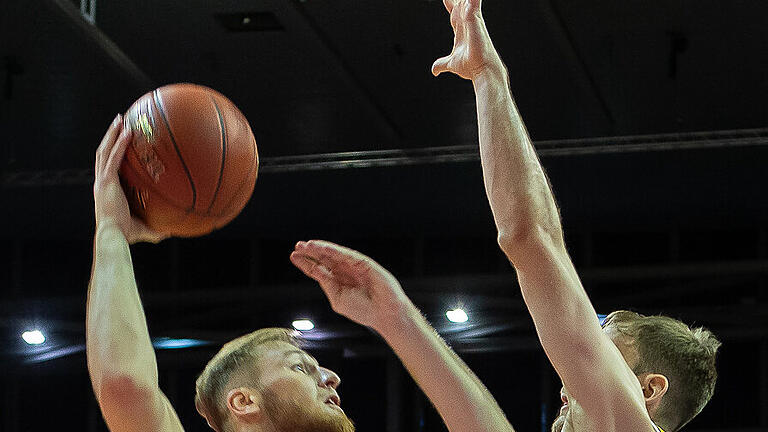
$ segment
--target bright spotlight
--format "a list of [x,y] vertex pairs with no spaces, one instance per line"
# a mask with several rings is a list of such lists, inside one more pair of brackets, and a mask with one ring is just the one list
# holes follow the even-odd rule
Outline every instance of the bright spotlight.
[[311,320],[307,319],[299,319],[294,321],[293,321],[292,325],[296,330],[303,331],[307,331],[311,330],[315,327],[313,322]]
[[41,331],[37,330],[33,330],[31,331],[26,331],[22,334],[22,338],[27,344],[32,345],[39,345],[45,342],[45,337]]
[[455,323],[463,323],[467,321],[468,317],[465,311],[460,308],[456,308],[458,309],[448,310],[446,313],[448,320]]

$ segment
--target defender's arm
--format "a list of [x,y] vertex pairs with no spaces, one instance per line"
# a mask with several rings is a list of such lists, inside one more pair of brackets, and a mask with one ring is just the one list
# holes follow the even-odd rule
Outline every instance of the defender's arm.
[[433,73],[450,72],[473,82],[476,96],[480,149],[485,186],[497,228],[499,244],[517,270],[523,295],[546,353],[572,396],[579,401],[592,422],[608,430],[652,430],[639,384],[618,350],[599,327],[594,310],[565,249],[558,211],[547,180],[511,94],[506,70],[489,36],[481,11],[481,0],[444,0],[455,35],[453,50],[450,55],[437,60],[433,66]]
[[368,257],[350,249],[328,242],[314,240],[309,242],[299,242],[291,257],[292,262],[307,275],[319,282],[335,311],[363,325],[369,326],[380,333],[436,408],[451,432],[514,432],[499,406],[483,384],[467,366],[439,336],[405,294],[394,276]]
[[580,403],[588,417],[608,430],[653,430],[639,383],[616,347],[600,328],[595,311],[581,283],[565,247],[558,211],[546,177],[510,92],[505,70],[497,68],[487,68],[473,78],[476,97],[481,157],[486,191],[497,227],[499,244],[516,269],[522,293],[545,351],[571,395]]

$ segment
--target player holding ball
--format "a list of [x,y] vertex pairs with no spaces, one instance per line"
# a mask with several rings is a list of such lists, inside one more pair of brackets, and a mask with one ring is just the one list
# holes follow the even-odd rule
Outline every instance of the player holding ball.
[[[171,432],[184,430],[176,412],[159,387],[156,360],[134,276],[129,245],[141,241],[158,242],[166,237],[132,216],[117,173],[134,132],[124,126],[120,115],[109,128],[96,154],[94,193],[96,220],[93,267],[87,302],[86,343],[88,367],[95,394],[107,425],[114,432]],[[328,242],[298,242],[289,259],[304,273],[319,282],[335,311],[378,332],[390,346],[437,409],[451,432],[513,432],[512,428],[490,393],[460,358],[447,346],[406,295],[395,278],[377,263],[360,253]],[[354,432],[354,425],[341,408],[341,399],[337,391],[341,379],[336,373],[320,366],[315,359],[302,350],[294,332],[287,329],[262,329],[228,342],[208,364],[196,383],[196,406],[211,428],[219,432]]]

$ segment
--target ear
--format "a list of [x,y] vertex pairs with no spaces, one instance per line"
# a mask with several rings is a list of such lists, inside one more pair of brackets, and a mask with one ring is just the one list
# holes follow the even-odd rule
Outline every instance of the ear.
[[653,415],[660,405],[663,397],[667,392],[669,388],[669,382],[666,376],[660,374],[649,373],[638,376],[642,388],[645,401],[649,414]]
[[248,423],[258,423],[262,421],[263,417],[263,411],[261,405],[261,394],[254,389],[246,387],[239,387],[229,391],[227,395],[227,407],[232,416],[239,422]]

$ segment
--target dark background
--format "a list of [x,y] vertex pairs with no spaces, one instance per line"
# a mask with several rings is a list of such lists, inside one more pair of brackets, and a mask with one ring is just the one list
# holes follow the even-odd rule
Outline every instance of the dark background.
[[[171,82],[193,82],[214,87],[232,99],[250,119],[263,161],[252,201],[231,225],[207,237],[132,248],[137,277],[153,337],[197,338],[209,344],[195,348],[158,351],[161,382],[188,430],[207,430],[193,409],[194,379],[222,342],[262,326],[289,326],[293,318],[309,315],[318,327],[308,338],[312,354],[342,376],[342,403],[361,431],[440,431],[440,419],[377,335],[332,314],[321,292],[286,260],[295,240],[320,237],[358,248],[390,269],[436,327],[486,383],[518,431],[545,431],[559,405],[559,383],[542,353],[515,283],[514,273],[498,249],[476,154],[476,122],[471,84],[454,77],[431,78],[430,63],[450,50],[452,33],[441,2],[424,0],[86,1],[82,9],[95,23],[82,18],[80,0],[1,0],[0,5],[0,154],[2,218],[0,222],[0,430],[105,430],[88,381],[83,350],[86,288],[90,269],[93,227],[91,190],[93,153],[110,120],[146,91]],[[665,314],[711,328],[724,342],[719,359],[720,380],[712,402],[687,429],[691,431],[768,431],[768,247],[766,183],[768,64],[768,3],[761,1],[485,1],[487,27],[510,71],[512,90],[547,170],[560,205],[570,251],[598,312],[621,308]],[[48,339],[42,347],[27,347],[19,334],[34,327],[45,329]],[[459,304],[467,309],[471,321],[461,326],[449,324],[443,312]]]

